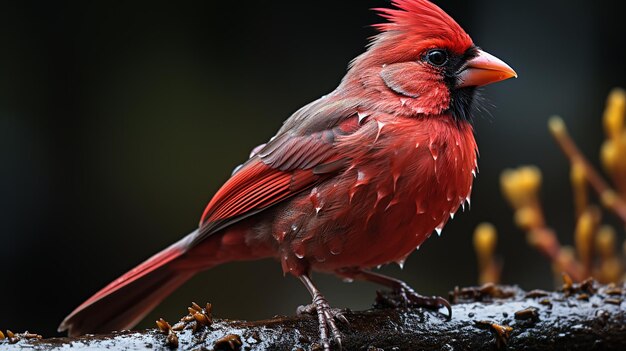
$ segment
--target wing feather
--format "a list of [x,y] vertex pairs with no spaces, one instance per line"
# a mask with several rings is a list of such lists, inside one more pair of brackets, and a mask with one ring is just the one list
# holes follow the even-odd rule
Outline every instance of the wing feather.
[[[215,195],[207,206],[202,216],[198,233],[192,242],[191,246],[220,229],[249,216],[253,215],[275,204],[317,184],[344,167],[347,159],[345,155],[339,155],[335,147],[336,136],[355,131],[356,111],[349,106],[326,116],[327,120],[323,123],[302,122],[302,115],[295,114],[306,130],[295,128],[285,128],[296,119],[288,121],[279,134],[259,150],[243,165],[232,176]],[[353,115],[355,120],[348,123],[350,127],[346,129],[346,121]],[[316,114],[315,118],[322,118],[321,114]],[[314,110],[309,107],[308,112]],[[312,128],[314,124],[318,129]]]

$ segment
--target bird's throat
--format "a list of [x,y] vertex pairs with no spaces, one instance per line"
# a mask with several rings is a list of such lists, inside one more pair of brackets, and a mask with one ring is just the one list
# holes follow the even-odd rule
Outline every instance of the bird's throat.
[[480,109],[478,104],[480,100],[479,95],[476,87],[468,87],[464,88],[450,89],[450,103],[449,110],[453,117],[458,121],[463,121],[472,122],[473,111]]

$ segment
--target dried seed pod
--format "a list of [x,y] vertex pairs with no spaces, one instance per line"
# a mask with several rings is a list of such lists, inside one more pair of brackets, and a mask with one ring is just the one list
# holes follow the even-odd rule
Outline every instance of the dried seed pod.
[[491,324],[492,329],[496,332],[496,347],[497,349],[501,349],[505,348],[508,343],[509,338],[513,328],[509,326],[500,325],[495,323]]
[[570,276],[566,273],[562,273],[563,283],[563,291],[569,292],[571,291],[573,286],[573,282]]
[[605,301],[603,302],[620,306],[622,302],[622,299],[612,298],[607,298],[603,300]]
[[195,311],[200,312],[202,311],[202,309],[197,303],[193,302],[192,301],[192,306],[191,306]]
[[5,337],[4,333],[0,330],[0,340],[6,339],[5,338]]
[[161,318],[155,322],[160,331],[167,334],[171,329],[171,327],[169,323],[162,318]]
[[539,304],[540,304],[548,306],[551,306],[552,304],[550,300],[546,298],[541,300],[540,299]]
[[515,319],[524,320],[529,320],[527,319],[533,320],[535,321],[539,319],[539,316],[538,309],[534,307],[529,307],[522,310],[514,312]]
[[11,330],[7,330],[6,334],[8,338],[14,338],[15,335],[14,334]]
[[209,321],[209,320],[205,314],[201,313],[195,313],[193,316],[197,323],[201,325],[202,326],[206,326],[210,324]]
[[621,295],[623,294],[623,290],[621,288],[613,286],[614,287],[610,287],[604,291],[605,294],[610,295]]
[[237,351],[241,349],[242,343],[240,336],[235,334],[229,334],[217,340],[214,345],[214,351]]
[[173,348],[177,348],[179,344],[177,334],[172,331],[170,331],[166,338],[166,345],[169,347]]
[[212,305],[211,303],[207,303],[205,307],[205,314],[209,321],[209,324],[212,324],[213,322],[212,309]]
[[172,326],[171,329],[171,330],[176,331],[180,331],[184,329],[185,325],[183,322],[178,322]]
[[491,321],[485,320],[475,321],[476,326],[482,329],[488,329],[495,333],[496,339],[496,348],[501,349],[505,347],[508,342],[508,340],[513,329],[512,327],[500,325]]
[[581,294],[576,297],[578,299],[576,300],[588,301],[589,299],[589,295],[585,293],[584,293],[582,294]]
[[534,289],[536,290],[532,290],[526,293],[525,297],[529,298],[533,298],[544,297],[550,295],[550,293],[546,291],[538,289]]
[[578,288],[579,290],[587,293],[591,295],[595,294],[596,290],[595,285],[596,281],[592,278],[588,278],[581,282]]
[[35,333],[31,333],[27,331],[22,335],[22,336],[27,339],[41,339],[43,338],[42,335],[37,334]]
[[181,322],[183,322],[187,323],[192,321],[195,320],[193,316],[193,315],[190,314],[185,316],[181,319]]
[[511,332],[513,329],[512,327],[498,324],[496,323],[492,323],[491,326],[499,335],[507,338],[509,337]]

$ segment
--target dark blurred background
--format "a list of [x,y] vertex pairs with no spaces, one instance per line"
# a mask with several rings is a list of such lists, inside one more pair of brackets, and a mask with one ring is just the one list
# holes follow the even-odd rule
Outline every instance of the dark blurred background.
[[[334,89],[346,70],[347,63],[361,52],[374,31],[368,25],[382,21],[369,8],[389,5],[385,0],[349,1],[318,0],[314,1],[250,1],[140,2],[110,1],[52,2],[4,1],[0,5],[0,265],[2,273],[0,293],[0,329],[31,330],[51,337],[62,318],[91,294],[138,263],[193,230],[206,203],[236,165],[246,159],[250,149],[273,136],[283,120],[302,105]],[[392,265],[382,270],[403,279],[425,294],[444,294],[456,285],[476,284],[477,272],[471,233],[478,222],[493,221],[500,231],[498,250],[505,262],[502,280],[528,289],[554,287],[549,261],[527,246],[523,234],[512,223],[512,213],[499,193],[499,173],[506,167],[535,163],[544,171],[544,202],[550,225],[558,229],[562,242],[571,243],[573,223],[568,164],[548,134],[545,123],[551,114],[562,114],[583,151],[596,161],[602,137],[601,117],[606,95],[612,87],[626,85],[625,7],[624,1],[513,1],[487,0],[467,2],[441,0],[436,2],[458,20],[480,46],[508,62],[521,77],[487,88],[485,93],[493,104],[492,116],[477,117],[476,128],[481,153],[479,178],[475,184],[471,212],[458,215],[446,228],[441,238],[434,237],[409,259],[403,271]],[[199,275],[165,301],[141,326],[151,325],[158,316],[173,320],[184,314],[189,301],[213,302],[217,317],[254,319],[294,313],[296,306],[309,302],[309,295],[296,279],[282,276],[280,265],[271,261],[228,264]],[[315,276],[333,305],[364,309],[373,302],[375,287],[365,283],[344,284],[333,277]]]

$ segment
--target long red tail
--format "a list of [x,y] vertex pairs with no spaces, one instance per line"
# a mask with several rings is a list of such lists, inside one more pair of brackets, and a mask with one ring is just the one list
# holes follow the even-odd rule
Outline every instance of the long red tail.
[[114,281],[99,291],[69,314],[60,325],[57,331],[62,332],[67,330],[70,336],[74,336],[89,333],[101,333],[130,328],[134,326],[165,298],[194,275],[199,269],[180,268],[190,266],[185,264],[185,252],[189,239],[193,237],[195,231],[186,237],[153,256],[141,264]]

